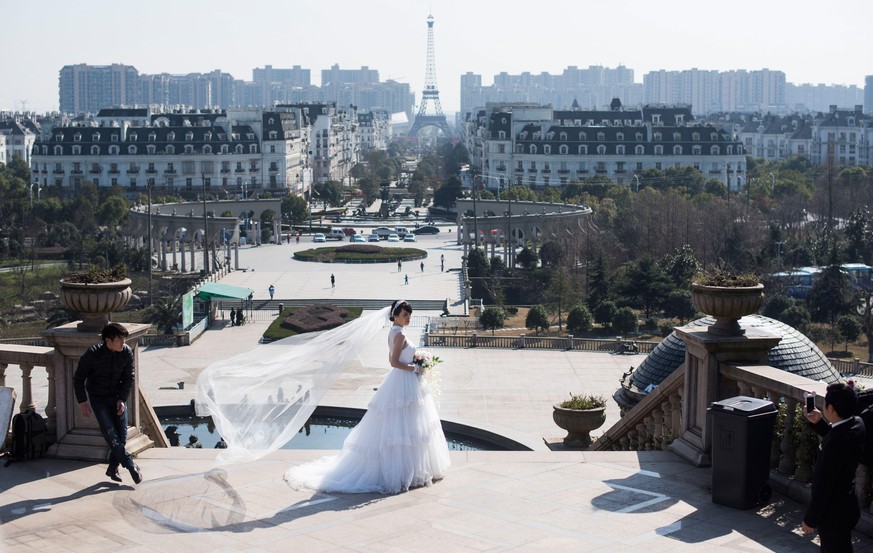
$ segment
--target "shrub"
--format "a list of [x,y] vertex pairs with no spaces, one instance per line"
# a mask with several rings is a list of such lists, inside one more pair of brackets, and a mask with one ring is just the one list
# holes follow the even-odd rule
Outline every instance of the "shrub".
[[576,334],[590,330],[593,324],[593,317],[585,305],[577,305],[570,310],[567,317],[567,326],[569,331]]
[[504,309],[507,315],[512,316],[514,316],[518,314],[518,307],[514,306],[506,306]]
[[757,285],[760,281],[759,276],[751,273],[743,273],[737,274],[719,269],[711,273],[699,273],[692,279],[692,283],[707,286],[734,287],[745,287]]
[[547,330],[550,326],[548,313],[542,305],[536,305],[530,309],[526,317],[525,325],[528,329],[537,331],[537,333],[541,330]]
[[616,313],[612,321],[611,325],[618,333],[627,334],[638,331],[638,322],[636,314],[630,307],[621,307]]
[[615,317],[618,309],[615,303],[611,301],[603,301],[595,307],[593,314],[596,322],[600,324],[609,325]]
[[596,396],[588,394],[580,395],[571,394],[571,398],[560,403],[559,408],[582,410],[605,407],[606,401],[604,397],[599,395]]
[[64,282],[73,283],[88,284],[118,282],[127,278],[127,268],[125,264],[121,263],[110,269],[103,268],[93,265],[86,270],[71,273],[63,278]]
[[479,321],[483,328],[487,330],[492,330],[492,332],[496,329],[503,328],[506,318],[504,311],[496,307],[488,307],[483,312],[479,318]]

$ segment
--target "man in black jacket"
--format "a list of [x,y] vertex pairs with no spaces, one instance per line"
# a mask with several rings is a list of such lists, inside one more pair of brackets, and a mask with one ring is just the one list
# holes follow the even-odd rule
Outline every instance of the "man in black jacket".
[[125,327],[117,323],[109,323],[103,329],[101,335],[103,342],[89,348],[80,358],[74,377],[74,390],[83,417],[89,418],[93,411],[103,436],[110,448],[110,462],[106,473],[112,480],[120,482],[119,465],[127,468],[134,482],[138,484],[142,479],[141,472],[125,449],[128,428],[126,403],[134,383],[134,353],[125,342],[129,332]]
[[851,533],[860,516],[859,502],[855,492],[855,473],[863,452],[865,439],[865,427],[861,418],[853,415],[857,408],[857,396],[853,388],[841,383],[828,385],[825,399],[824,418],[818,408],[805,414],[822,438],[812,483],[812,499],[803,520],[802,529],[807,535],[818,530],[822,552],[833,553],[852,552]]

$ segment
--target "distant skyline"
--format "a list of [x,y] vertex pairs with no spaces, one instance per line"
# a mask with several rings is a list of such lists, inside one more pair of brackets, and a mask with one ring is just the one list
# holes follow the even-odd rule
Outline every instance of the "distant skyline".
[[855,85],[863,89],[865,75],[873,74],[873,54],[868,24],[873,20],[873,1],[845,0],[832,5],[806,0],[789,3],[745,0],[717,4],[688,0],[585,2],[574,0],[541,0],[526,6],[503,0],[330,0],[308,1],[150,0],[134,10],[133,3],[110,0],[44,0],[40,2],[8,2],[3,8],[5,54],[0,59],[0,110],[30,110],[42,112],[58,109],[58,73],[64,65],[83,63],[92,65],[127,64],[144,73],[205,73],[219,68],[237,79],[252,81],[252,69],[269,65],[280,69],[298,65],[312,71],[313,84],[320,84],[320,71],[337,64],[343,69],[371,68],[379,71],[380,78],[409,83],[420,103],[425,74],[428,14],[434,15],[436,68],[442,108],[448,116],[460,108],[460,75],[469,71],[481,75],[486,86],[498,72],[559,74],[568,66],[624,66],[634,71],[635,81],[641,83],[646,72],[662,69],[745,70],[771,69],[785,72],[788,83]]

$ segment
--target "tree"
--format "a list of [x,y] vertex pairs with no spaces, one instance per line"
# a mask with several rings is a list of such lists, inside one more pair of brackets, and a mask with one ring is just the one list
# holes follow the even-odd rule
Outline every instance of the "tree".
[[621,307],[616,313],[612,321],[612,327],[618,332],[622,334],[627,334],[638,331],[638,321],[635,312],[629,307]]
[[671,288],[667,275],[663,271],[651,255],[647,253],[636,262],[631,264],[628,268],[625,280],[621,288],[621,292],[632,305],[642,308],[646,317],[650,316],[653,309],[661,304],[663,299]]
[[170,296],[159,299],[146,309],[144,313],[144,317],[146,321],[156,326],[166,334],[172,334],[174,330],[174,326],[181,321],[181,297],[175,296]]
[[558,264],[565,257],[566,252],[563,246],[558,242],[551,240],[542,244],[539,255],[543,265],[549,267]]
[[536,267],[539,259],[536,253],[529,247],[525,246],[516,256],[516,261],[523,269],[532,269]]
[[785,322],[782,318],[784,311],[795,305],[798,302],[794,299],[784,294],[773,294],[766,297],[761,313],[764,316]]
[[832,263],[823,270],[819,279],[813,283],[807,302],[813,321],[834,324],[840,315],[852,313],[857,303],[858,303],[849,278],[836,259],[832,259]]
[[594,308],[593,313],[596,322],[603,325],[610,325],[615,317],[618,310],[618,308],[613,301],[603,301]]
[[574,279],[563,266],[558,266],[551,274],[548,287],[546,291],[546,296],[549,306],[552,310],[557,312],[559,331],[563,329],[562,322],[563,309],[565,305],[575,305],[580,299],[579,288],[574,281]]
[[504,327],[506,316],[505,310],[495,307],[487,307],[482,313],[479,319],[479,322],[484,329],[489,330],[494,334],[494,330],[499,329]]
[[845,350],[848,351],[848,343],[856,341],[862,332],[862,324],[855,315],[842,315],[837,319],[836,326],[840,334],[845,341]]
[[281,204],[282,220],[293,226],[301,225],[309,218],[309,207],[305,199],[301,196],[293,194],[288,194],[282,198]]
[[[610,299],[610,283],[607,275],[606,262],[602,252],[596,257],[589,273],[588,282],[588,294],[587,303],[590,309],[595,310],[602,303]],[[612,313],[605,321],[598,320],[598,322],[607,323],[612,319]]]
[[448,178],[445,184],[435,191],[433,200],[435,205],[446,209],[450,209],[454,207],[457,199],[463,196],[460,179],[455,174]]
[[665,272],[669,277],[675,287],[685,289],[689,288],[693,277],[696,273],[700,272],[701,268],[690,245],[684,244],[681,249],[675,250],[673,254],[665,257],[661,264]]
[[542,305],[537,305],[530,308],[526,317],[525,324],[526,328],[534,331],[538,334],[540,330],[546,331],[550,326],[548,313]]
[[567,318],[567,325],[568,331],[572,332],[574,335],[589,331],[593,325],[593,316],[585,305],[580,304],[573,307],[569,312]]
[[663,305],[665,316],[672,318],[678,318],[682,323],[694,316],[695,312],[691,299],[691,294],[689,290],[681,289],[674,289],[668,293],[664,300]]
[[811,319],[809,311],[803,304],[796,304],[789,307],[782,312],[779,319],[782,322],[802,332],[807,328],[810,323]]

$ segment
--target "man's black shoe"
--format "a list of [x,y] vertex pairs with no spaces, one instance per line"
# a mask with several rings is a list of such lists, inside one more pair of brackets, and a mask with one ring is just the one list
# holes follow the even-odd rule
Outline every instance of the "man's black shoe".
[[106,471],[106,475],[112,480],[116,482],[121,482],[122,480],[119,473],[119,466],[117,465],[110,464]]
[[139,484],[142,480],[142,475],[139,468],[135,463],[131,462],[131,464],[128,468],[130,474],[135,484]]

